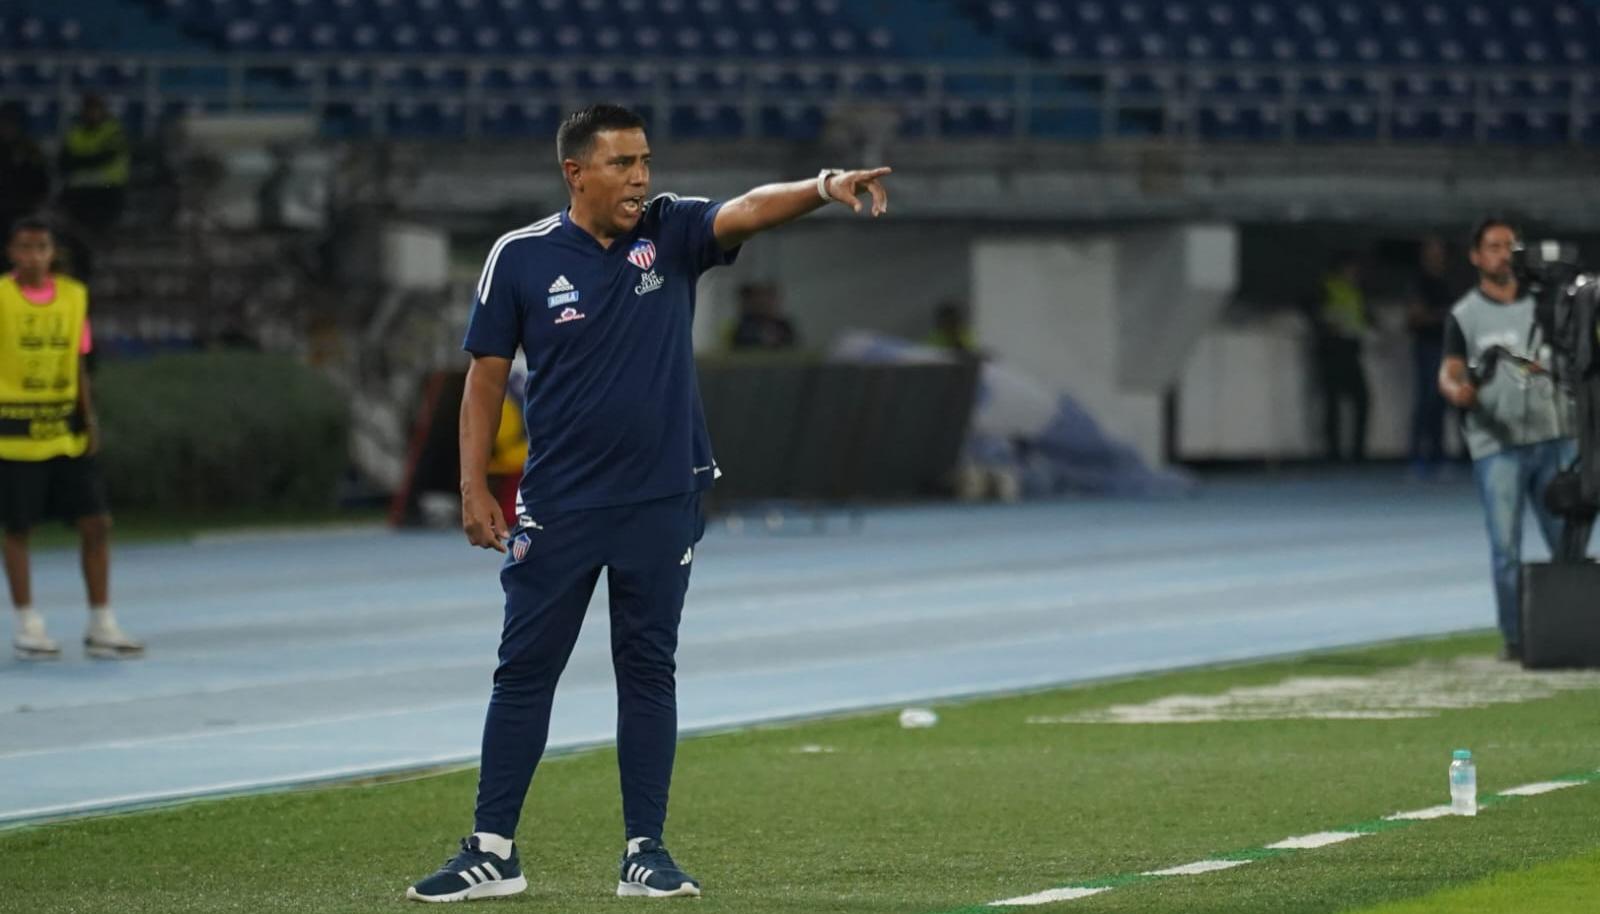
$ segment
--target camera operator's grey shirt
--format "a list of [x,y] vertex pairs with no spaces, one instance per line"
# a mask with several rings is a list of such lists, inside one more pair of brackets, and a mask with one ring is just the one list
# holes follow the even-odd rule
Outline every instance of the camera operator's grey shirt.
[[[1496,454],[1505,448],[1572,436],[1575,416],[1572,396],[1557,393],[1552,377],[1546,372],[1534,372],[1512,360],[1501,358],[1489,382],[1478,388],[1478,406],[1465,414],[1465,438],[1471,457],[1475,460]],[[1485,352],[1498,345],[1516,357],[1536,361],[1547,369],[1551,364],[1549,347],[1536,327],[1534,299],[1525,295],[1510,303],[1497,302],[1475,288],[1455,303],[1446,325],[1444,355],[1464,358],[1475,373],[1482,365]]]

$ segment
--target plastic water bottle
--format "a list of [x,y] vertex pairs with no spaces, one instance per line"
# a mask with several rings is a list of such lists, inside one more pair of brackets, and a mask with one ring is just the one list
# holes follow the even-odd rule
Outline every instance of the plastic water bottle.
[[1449,774],[1452,813],[1456,815],[1475,816],[1477,811],[1476,768],[1469,750],[1461,749],[1454,752]]

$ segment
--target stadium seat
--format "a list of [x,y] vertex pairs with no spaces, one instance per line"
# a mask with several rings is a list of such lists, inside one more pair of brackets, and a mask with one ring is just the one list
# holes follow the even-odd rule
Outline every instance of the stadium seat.
[[791,102],[780,105],[767,105],[762,107],[759,113],[760,133],[764,138],[797,141],[814,141],[820,136],[824,119],[820,107],[796,102]]
[[699,139],[726,139],[743,135],[745,125],[743,113],[736,106],[708,103],[691,105],[678,105],[671,108],[670,125],[672,136]]
[[462,90],[469,84],[470,77],[466,69],[459,65],[448,65],[436,62],[406,65],[396,70],[385,71],[385,81],[386,88],[416,90]]
[[1569,117],[1563,113],[1549,113],[1541,111],[1527,111],[1511,108],[1492,112],[1487,117],[1487,134],[1490,142],[1524,145],[1549,145],[1565,143],[1569,135]]
[[322,121],[324,133],[333,139],[359,139],[373,136],[376,113],[375,107],[370,101],[362,101],[339,101],[328,104],[324,110]]
[[1409,141],[1456,143],[1469,141],[1473,138],[1474,120],[1470,111],[1453,107],[1431,108],[1404,107],[1397,110],[1391,126],[1392,135],[1398,140]]
[[492,65],[486,69],[483,81],[485,87],[492,90],[545,91],[555,89],[559,84],[555,78],[557,74],[566,75],[564,70],[536,66],[530,63],[512,63],[504,65]]
[[481,132],[487,136],[501,138],[553,137],[559,124],[560,112],[554,104],[535,101],[519,102],[491,101],[484,109],[480,126]]
[[41,62],[20,64],[13,72],[15,85],[22,89],[41,89],[58,86],[65,72],[62,67],[51,61],[47,60]]
[[63,109],[58,101],[31,95],[25,105],[25,112],[29,131],[35,136],[52,135],[57,134],[63,126]]
[[1587,145],[1593,145],[1600,144],[1600,110],[1591,109],[1582,123],[1578,134],[1581,142]]
[[459,100],[452,99],[415,101],[410,99],[403,99],[389,104],[385,112],[385,132],[390,136],[402,138],[429,138],[461,135],[465,129],[465,107]]
[[575,85],[583,91],[601,94],[610,94],[634,92],[652,87],[655,79],[654,72],[648,68],[621,67],[609,64],[594,64],[578,67],[575,71]]
[[145,71],[142,64],[136,60],[123,60],[100,62],[83,62],[72,68],[71,81],[74,91],[112,91],[142,85]]

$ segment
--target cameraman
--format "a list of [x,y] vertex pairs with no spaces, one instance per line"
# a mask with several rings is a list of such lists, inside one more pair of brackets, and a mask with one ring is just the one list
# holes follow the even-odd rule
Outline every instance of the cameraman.
[[1475,227],[1469,257],[1479,273],[1479,283],[1454,306],[1446,323],[1444,351],[1438,382],[1442,396],[1465,413],[1464,432],[1487,521],[1499,625],[1504,641],[1502,659],[1521,659],[1519,583],[1524,505],[1531,502],[1547,545],[1555,551],[1564,522],[1546,509],[1542,495],[1552,478],[1577,457],[1577,443],[1571,434],[1573,410],[1571,396],[1558,392],[1548,371],[1549,348],[1536,327],[1534,298],[1523,293],[1512,270],[1512,251],[1517,238],[1514,228],[1504,221],[1489,218]]

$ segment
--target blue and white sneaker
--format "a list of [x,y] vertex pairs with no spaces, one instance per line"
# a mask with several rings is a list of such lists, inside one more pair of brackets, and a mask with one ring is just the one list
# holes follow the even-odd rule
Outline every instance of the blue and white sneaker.
[[406,898],[426,902],[454,902],[508,896],[523,892],[527,887],[527,881],[521,872],[515,848],[508,860],[481,849],[478,838],[474,836],[461,840],[461,851],[445,863],[439,871],[408,888]]
[[617,893],[617,897],[658,897],[701,896],[700,884],[680,869],[660,842],[650,838],[636,838],[630,840],[622,860]]

